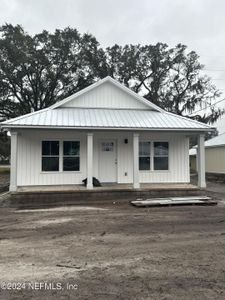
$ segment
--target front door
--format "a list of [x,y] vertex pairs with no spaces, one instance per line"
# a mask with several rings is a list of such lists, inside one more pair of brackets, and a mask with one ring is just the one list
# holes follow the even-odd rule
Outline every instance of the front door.
[[104,139],[99,141],[99,178],[100,182],[111,183],[117,182],[117,152],[116,141],[114,140],[109,140]]

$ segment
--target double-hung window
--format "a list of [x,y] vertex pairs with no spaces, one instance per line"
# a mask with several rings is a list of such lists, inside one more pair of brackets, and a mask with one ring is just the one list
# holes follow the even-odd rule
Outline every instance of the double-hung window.
[[42,171],[44,172],[67,171],[79,171],[80,169],[80,142],[78,141],[42,141]]
[[144,142],[139,142],[139,170],[150,170],[150,149],[151,143],[147,141],[148,142],[142,141]]
[[169,153],[169,146],[168,142],[154,142],[154,170],[168,170],[169,166],[169,161],[168,157]]
[[42,171],[59,171],[59,141],[42,141]]
[[139,170],[142,171],[147,171],[168,170],[169,168],[169,143],[167,142],[162,142],[158,141],[156,142],[144,141],[140,141],[139,144]]
[[80,142],[78,141],[63,141],[63,171],[79,171],[80,169]]

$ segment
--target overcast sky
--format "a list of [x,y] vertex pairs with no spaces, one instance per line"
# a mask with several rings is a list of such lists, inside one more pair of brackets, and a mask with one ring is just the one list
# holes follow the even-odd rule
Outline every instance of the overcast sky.
[[[86,32],[92,33],[97,39],[103,47],[112,45],[117,43],[122,45],[128,43],[153,44],[159,42],[165,42],[170,46],[174,46],[178,43],[182,43],[187,45],[189,50],[194,50],[201,56],[200,60],[205,66],[205,71],[213,80],[215,84],[223,93],[222,98],[225,97],[225,1],[221,0],[112,0],[0,0],[0,25],[6,22],[14,24],[20,24],[29,32],[33,34],[46,29],[53,32],[57,28],[62,28],[69,26],[77,28],[81,33]],[[225,117],[218,124],[220,132],[225,132]],[[222,103],[225,108],[225,101]]]

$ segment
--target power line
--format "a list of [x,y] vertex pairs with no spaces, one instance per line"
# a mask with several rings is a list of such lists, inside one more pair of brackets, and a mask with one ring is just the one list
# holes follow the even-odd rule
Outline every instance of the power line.
[[210,107],[213,106],[214,106],[219,103],[225,101],[225,97],[224,99],[222,99],[218,101],[211,105],[206,106],[206,107],[196,111],[188,115],[189,116],[190,116],[201,111],[205,110]]

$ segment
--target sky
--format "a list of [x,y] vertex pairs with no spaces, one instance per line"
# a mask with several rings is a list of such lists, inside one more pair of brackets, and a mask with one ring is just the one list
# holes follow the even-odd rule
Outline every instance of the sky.
[[[32,34],[38,33],[45,29],[53,32],[57,28],[63,29],[68,26],[76,28],[82,33],[87,32],[93,34],[103,47],[114,45],[116,43],[123,45],[128,43],[137,44],[154,44],[158,42],[166,43],[172,47],[179,43],[187,45],[189,51],[194,50],[199,54],[201,63],[205,65],[204,72],[212,78],[214,84],[221,90],[222,94],[221,99],[225,98],[225,1],[221,0],[111,0],[0,0],[0,25],[6,23],[19,24],[23,26],[25,30]],[[225,115],[217,124],[220,133],[225,132]],[[225,108],[225,101],[222,101],[219,105]]]

